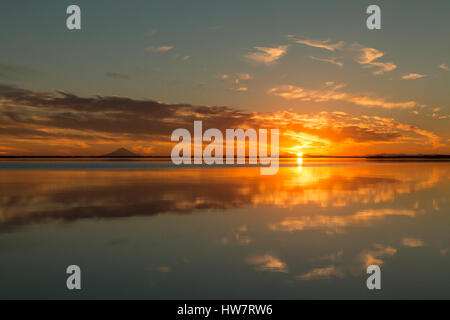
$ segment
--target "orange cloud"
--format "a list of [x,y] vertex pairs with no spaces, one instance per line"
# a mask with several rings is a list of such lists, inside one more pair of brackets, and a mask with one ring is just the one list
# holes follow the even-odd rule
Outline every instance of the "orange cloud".
[[384,53],[374,48],[366,48],[361,46],[357,44],[353,46],[360,54],[356,57],[356,61],[360,64],[364,65],[368,67],[374,67],[378,68],[376,71],[372,72],[375,75],[380,75],[392,71],[398,67],[392,62],[383,62],[375,61],[384,56]]
[[408,73],[410,74],[406,74],[402,76],[402,79],[405,80],[414,80],[422,78],[427,77],[427,75],[415,73]]
[[256,270],[262,271],[279,272],[287,272],[287,268],[286,263],[285,263],[278,258],[274,256],[269,254],[264,254],[266,255],[250,257],[247,261],[248,263],[254,265]]
[[368,250],[361,253],[360,258],[362,260],[364,267],[366,267],[370,265],[376,265],[380,266],[384,263],[383,259],[387,256],[392,256],[396,254],[398,250],[392,247],[380,244],[376,244],[375,246],[374,244],[374,249]]
[[[359,150],[365,152],[375,147],[393,145],[397,151],[399,145],[409,148],[415,147],[429,150],[444,146],[440,137],[430,131],[389,118],[363,115],[356,116],[343,112],[320,112],[304,114],[291,111],[263,112],[248,112],[229,107],[197,106],[182,104],[167,104],[150,100],[137,100],[125,97],[102,96],[90,97],[82,97],[61,90],[56,94],[35,92],[10,86],[0,85],[0,118],[2,122],[0,133],[2,140],[3,152],[8,152],[5,148],[21,150],[20,154],[37,155],[95,155],[107,153],[119,147],[126,147],[155,155],[169,155],[173,144],[170,140],[171,133],[178,128],[192,128],[194,120],[202,120],[204,128],[217,128],[222,131],[228,128],[280,128],[280,154],[294,153],[296,147],[301,146],[305,147],[304,152],[325,154],[336,153],[341,154],[349,150]],[[392,102],[381,99],[346,93],[339,90],[342,86],[329,83],[323,90],[309,90],[292,86],[273,88],[268,92],[288,99],[298,99],[306,101],[348,101],[356,104],[372,106],[377,105],[387,108],[417,106],[417,102]],[[248,87],[236,86],[234,90],[243,91]],[[242,76],[234,80],[245,81],[249,76]]]
[[385,209],[375,210],[371,209],[355,213],[355,214],[347,216],[330,216],[326,215],[304,216],[296,218],[286,218],[278,223],[270,224],[269,228],[274,231],[284,231],[288,232],[308,230],[322,230],[329,234],[338,233],[342,233],[344,228],[355,226],[370,226],[377,220],[382,219],[388,216],[401,216],[414,217],[416,213],[412,210],[405,210]]
[[403,246],[415,248],[418,247],[422,247],[424,246],[424,242],[422,239],[412,238],[403,238],[402,241]]
[[304,274],[302,274],[296,277],[297,280],[301,280],[305,281],[309,280],[328,279],[332,277],[343,277],[344,273],[338,269],[333,265],[330,266],[322,268],[316,268]]
[[447,71],[450,71],[450,66],[449,68],[446,64],[442,64],[438,67],[440,68]]
[[319,102],[336,101],[340,101],[349,102],[358,105],[369,107],[377,107],[390,109],[393,108],[412,108],[420,105],[414,101],[398,102],[393,102],[387,101],[381,98],[370,97],[370,96],[359,94],[350,94],[339,90],[346,85],[337,85],[331,82],[330,81],[325,88],[321,90],[316,90],[306,89],[302,87],[298,87],[291,85],[287,85],[275,87],[268,90],[268,94],[272,94],[283,98],[287,100],[295,100]]

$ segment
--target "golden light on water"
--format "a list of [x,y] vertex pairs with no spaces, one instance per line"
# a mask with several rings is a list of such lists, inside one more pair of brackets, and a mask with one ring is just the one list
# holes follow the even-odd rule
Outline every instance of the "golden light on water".
[[302,159],[303,153],[297,153],[298,159],[298,170],[302,170],[303,168],[303,157]]

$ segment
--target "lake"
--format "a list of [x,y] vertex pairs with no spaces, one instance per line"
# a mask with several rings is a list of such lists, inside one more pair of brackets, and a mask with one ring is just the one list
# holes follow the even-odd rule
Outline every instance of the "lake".
[[[258,167],[177,167],[158,161],[0,161],[0,298],[125,299],[351,299],[450,298],[450,162],[414,161],[316,160],[306,158],[302,166],[288,162],[283,162],[277,175],[261,176]],[[74,264],[80,266],[82,273],[82,291],[69,291],[66,287],[66,267]],[[366,266],[373,264],[381,266],[381,290],[368,290],[366,286]]]

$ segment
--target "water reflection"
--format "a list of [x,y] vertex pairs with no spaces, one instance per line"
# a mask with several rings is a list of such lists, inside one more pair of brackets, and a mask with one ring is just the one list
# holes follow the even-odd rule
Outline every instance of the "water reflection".
[[[106,218],[154,215],[165,213],[189,213],[195,210],[227,209],[247,206],[293,208],[303,205],[314,205],[324,208],[333,207],[342,208],[357,204],[366,206],[371,205],[389,204],[402,195],[414,193],[431,187],[449,176],[449,165],[438,165],[424,170],[423,165],[408,165],[352,166],[340,166],[306,167],[300,172],[294,168],[281,168],[279,174],[274,176],[260,176],[257,168],[173,169],[133,171],[2,171],[0,179],[0,230],[10,227],[56,220],[72,221],[85,218]],[[388,215],[400,215],[412,217],[423,212],[419,198],[412,204],[395,209],[390,207],[365,209],[354,212],[331,214],[327,212],[307,216],[299,212],[294,215],[298,218],[286,218],[270,228],[289,231],[322,227],[337,230],[349,225],[364,224]],[[439,210],[441,199],[432,199],[433,210]]]
[[[82,294],[89,298],[126,297],[151,298],[318,298],[371,297],[364,289],[366,265],[375,264],[383,266],[383,282],[391,286],[378,297],[391,298],[420,297],[450,297],[450,251],[448,190],[450,186],[450,163],[357,163],[336,166],[324,163],[314,166],[297,160],[297,166],[282,167],[276,176],[261,176],[259,168],[172,168],[147,170],[2,170],[0,176],[0,263],[2,267],[0,297],[10,297],[13,291],[20,298],[25,293],[12,290],[21,282],[36,283],[37,279],[17,271],[24,262],[32,259],[36,269],[48,282],[44,296],[59,297],[68,293],[59,289],[58,279],[51,271],[75,260],[87,265],[97,284]],[[413,276],[421,291],[413,291],[407,276]],[[38,289],[28,289],[29,298],[38,293]],[[105,274],[103,268],[112,262],[114,267]]]

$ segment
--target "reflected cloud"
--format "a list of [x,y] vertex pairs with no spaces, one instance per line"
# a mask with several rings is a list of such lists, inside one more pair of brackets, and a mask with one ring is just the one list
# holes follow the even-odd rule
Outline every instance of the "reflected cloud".
[[172,272],[172,271],[171,267],[162,265],[163,266],[158,266],[153,269],[156,271],[162,273],[168,273]]
[[290,232],[307,230],[309,229],[322,230],[329,234],[340,233],[344,232],[344,228],[358,226],[369,226],[376,220],[382,219],[387,216],[401,216],[414,217],[416,213],[412,210],[404,210],[388,209],[372,210],[368,209],[356,213],[356,214],[348,216],[343,216],[321,215],[304,216],[296,218],[292,217],[286,218],[279,223],[269,224],[269,228],[274,231],[286,231]]
[[402,241],[402,245],[408,247],[414,248],[418,247],[422,247],[424,246],[424,242],[422,239],[412,238],[403,238]]
[[330,266],[321,268],[316,268],[304,274],[302,274],[296,277],[297,280],[309,281],[310,280],[329,279],[333,277],[344,277],[344,273],[338,269],[333,265]]
[[278,258],[274,256],[269,254],[264,254],[266,255],[259,256],[255,256],[248,259],[247,258],[247,263],[254,265],[255,269],[259,271],[280,272],[284,273],[287,272],[287,267],[286,263],[285,263]]
[[[200,210],[224,210],[248,206],[255,207],[276,207],[282,209],[294,209],[299,213],[294,216],[291,211],[276,222],[269,222],[270,229],[280,231],[315,229],[331,233],[341,232],[348,226],[369,226],[376,221],[392,216],[413,217],[422,213],[424,209],[415,208],[418,198],[412,199],[409,208],[373,208],[374,206],[392,201],[403,195],[415,193],[432,187],[449,176],[449,166],[437,166],[424,170],[415,170],[416,165],[393,166],[387,171],[385,166],[313,166],[305,161],[301,172],[295,167],[282,167],[277,176],[260,176],[258,168],[159,169],[155,170],[60,170],[46,171],[26,170],[0,171],[0,231],[10,231],[19,226],[38,223],[75,221],[81,219],[93,219],[122,218],[136,216],[149,216],[169,213],[186,214]],[[326,215],[321,211],[317,214],[301,213],[300,208],[313,206],[318,210],[322,208],[344,208],[353,205],[362,207],[351,216],[347,212],[331,211]],[[225,237],[242,244],[250,243],[251,239],[242,226]]]
[[344,251],[342,249],[336,252],[315,258],[308,259],[312,262],[317,261],[331,261],[333,262],[342,258],[343,256]]
[[222,237],[221,242],[223,245],[227,245],[234,242],[240,245],[247,245],[251,243],[252,242],[252,238],[247,234],[249,228],[245,225],[240,226],[231,232],[233,234],[230,236],[226,236]]
[[374,249],[368,250],[362,253],[361,253],[360,257],[362,261],[364,266],[366,267],[370,265],[376,265],[381,266],[384,262],[384,258],[386,257],[395,255],[397,253],[397,249],[396,249],[392,247],[380,244],[375,244]]

